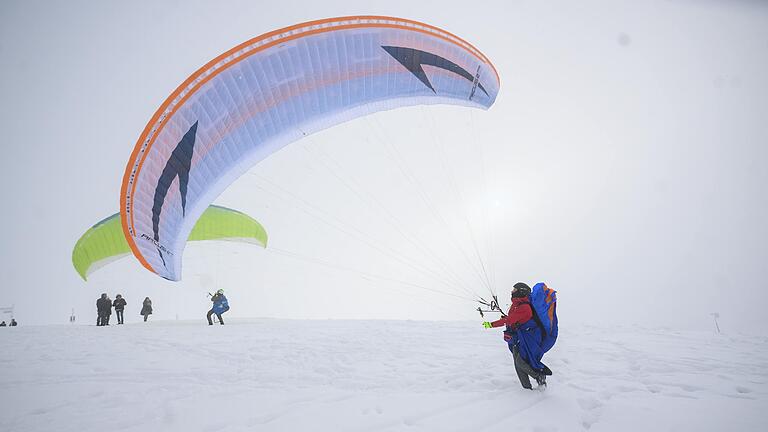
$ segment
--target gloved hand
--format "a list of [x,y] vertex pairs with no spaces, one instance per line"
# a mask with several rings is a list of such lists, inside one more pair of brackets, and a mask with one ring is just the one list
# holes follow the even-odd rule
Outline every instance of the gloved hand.
[[492,328],[492,324],[491,323],[486,321],[487,322],[483,322],[483,327],[486,328]]

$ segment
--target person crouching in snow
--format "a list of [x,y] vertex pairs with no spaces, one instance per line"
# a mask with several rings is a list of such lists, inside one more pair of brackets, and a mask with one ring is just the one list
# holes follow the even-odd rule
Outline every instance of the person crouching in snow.
[[219,322],[222,326],[224,323],[221,314],[229,310],[228,302],[224,294],[223,289],[219,289],[211,298],[213,305],[212,309],[207,312],[207,318],[209,325],[213,325],[212,319],[212,315],[216,314]]
[[541,362],[544,352],[541,347],[542,337],[541,329],[534,319],[529,297],[531,293],[531,289],[527,284],[520,282],[515,284],[511,293],[511,305],[507,316],[493,322],[483,322],[484,328],[492,328],[505,326],[504,338],[513,356],[515,369],[521,384],[526,389],[533,389],[529,377],[533,377],[539,386],[546,386],[546,375],[551,375],[549,368]]

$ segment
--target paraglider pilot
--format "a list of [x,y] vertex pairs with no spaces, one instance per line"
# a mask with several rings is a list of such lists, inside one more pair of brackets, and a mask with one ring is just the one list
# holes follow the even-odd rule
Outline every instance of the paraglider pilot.
[[211,301],[213,302],[213,307],[209,310],[207,314],[207,318],[209,325],[213,325],[212,316],[214,313],[217,317],[220,324],[223,325],[224,323],[221,314],[229,310],[228,302],[224,294],[223,289],[219,289],[216,294],[211,297]]
[[513,354],[515,369],[521,384],[526,389],[533,389],[529,377],[533,377],[539,386],[546,386],[546,375],[551,375],[549,368],[541,362],[544,352],[541,346],[541,336],[540,329],[534,318],[529,297],[531,293],[531,289],[527,284],[520,282],[515,284],[511,293],[511,305],[507,316],[493,322],[484,322],[483,327],[488,328],[493,328],[505,326],[504,338],[507,342],[510,350]]

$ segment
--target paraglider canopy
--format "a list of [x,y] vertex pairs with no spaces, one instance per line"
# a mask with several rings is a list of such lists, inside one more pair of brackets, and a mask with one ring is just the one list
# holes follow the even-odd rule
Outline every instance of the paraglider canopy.
[[431,25],[398,18],[371,16],[353,16],[313,21],[270,32],[235,47],[209,62],[186,80],[166,99],[144,129],[127,164],[121,190],[121,218],[124,234],[133,253],[146,268],[169,280],[180,280],[182,252],[188,235],[201,213],[231,183],[255,164],[287,144],[314,132],[372,112],[417,104],[450,104],[486,109],[493,104],[499,89],[499,79],[494,67],[482,53],[463,39]]
[[[118,212],[95,224],[83,234],[75,245],[72,252],[72,262],[75,269],[84,281],[95,271],[109,263],[129,255],[130,248],[123,234]],[[188,238],[189,241],[217,240],[253,243],[265,247],[267,243],[267,233],[261,224],[249,216],[241,212],[224,207],[211,205],[198,220]]]

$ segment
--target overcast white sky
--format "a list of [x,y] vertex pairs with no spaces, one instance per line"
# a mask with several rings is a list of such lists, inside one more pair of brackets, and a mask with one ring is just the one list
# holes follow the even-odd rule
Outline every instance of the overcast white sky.
[[[479,267],[474,242],[502,300],[515,281],[544,281],[559,291],[561,326],[573,322],[609,322],[691,328],[711,327],[710,312],[719,312],[725,330],[766,333],[768,230],[768,4],[756,1],[544,1],[454,2],[372,1],[280,2],[281,8],[254,1],[41,2],[4,0],[0,5],[0,204],[0,223],[5,229],[0,248],[0,306],[14,305],[21,324],[66,322],[73,307],[81,323],[95,320],[95,300],[101,292],[122,293],[129,302],[127,321],[137,321],[140,300],[152,297],[157,319],[202,319],[209,305],[204,293],[224,287],[232,304],[231,317],[478,319],[474,304],[446,295],[464,292],[425,274],[454,272],[477,292],[484,291],[470,264]],[[262,222],[271,236],[268,250],[231,243],[197,243],[186,248],[182,283],[167,282],[145,270],[131,257],[96,272],[87,283],[80,280],[69,261],[73,244],[91,224],[118,210],[119,188],[126,161],[144,125],[170,92],[201,65],[232,46],[267,31],[313,19],[355,14],[379,14],[414,19],[436,25],[469,40],[494,62],[503,81],[496,104],[487,112],[454,107],[419,107],[377,114],[313,135],[273,155],[232,185],[215,203],[242,210]],[[421,194],[427,194],[446,224],[429,209]]]

